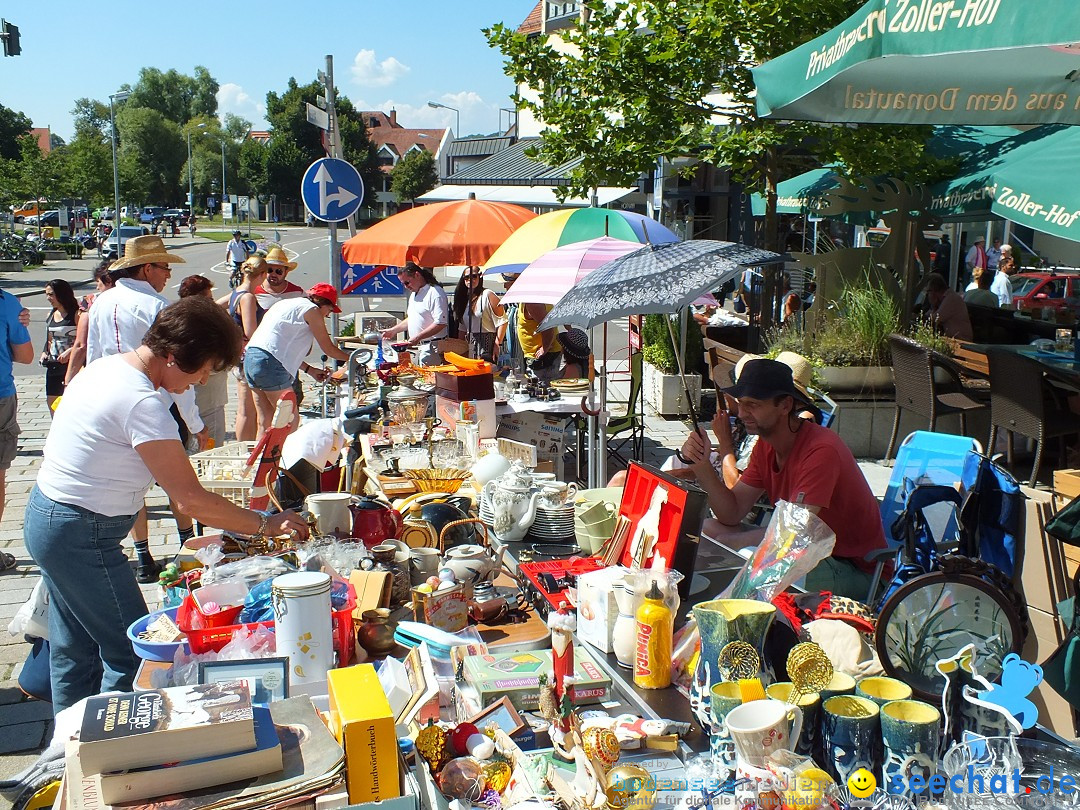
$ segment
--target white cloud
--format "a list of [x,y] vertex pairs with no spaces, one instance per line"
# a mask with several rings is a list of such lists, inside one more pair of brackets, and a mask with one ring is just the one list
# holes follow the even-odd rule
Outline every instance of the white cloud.
[[362,87],[384,87],[392,84],[410,72],[411,68],[392,56],[378,62],[374,50],[362,49],[356,54],[351,68],[351,72],[354,83]]
[[217,96],[219,116],[223,119],[226,113],[232,113],[253,122],[257,128],[264,123],[266,110],[265,103],[259,101],[249,95],[241,86],[234,83],[226,83],[220,86]]

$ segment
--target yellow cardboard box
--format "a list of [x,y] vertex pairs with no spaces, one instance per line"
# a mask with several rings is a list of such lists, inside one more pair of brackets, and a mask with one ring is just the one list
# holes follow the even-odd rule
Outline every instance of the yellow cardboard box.
[[350,667],[331,670],[328,674],[328,690],[332,731],[345,751],[349,800],[353,804],[391,799],[402,795],[398,769],[398,754],[394,715],[373,665],[360,664]]

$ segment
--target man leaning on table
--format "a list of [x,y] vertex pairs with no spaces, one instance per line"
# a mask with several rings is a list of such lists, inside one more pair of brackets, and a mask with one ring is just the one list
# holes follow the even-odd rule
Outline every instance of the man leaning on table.
[[710,461],[712,446],[704,431],[691,432],[681,451],[694,468],[697,482],[707,492],[709,504],[717,520],[733,534],[725,542],[746,545],[761,538],[738,531],[737,527],[763,494],[773,503],[779,500],[802,504],[821,518],[837,536],[833,553],[806,577],[806,588],[864,600],[870,584],[873,565],[865,560],[866,553],[887,547],[878,503],[850,451],[836,433],[798,415],[806,407],[814,407],[794,385],[791,367],[773,360],[758,359],[747,362],[735,385],[722,391],[738,400],[740,416],[748,432],[759,436],[745,471],[730,489]]

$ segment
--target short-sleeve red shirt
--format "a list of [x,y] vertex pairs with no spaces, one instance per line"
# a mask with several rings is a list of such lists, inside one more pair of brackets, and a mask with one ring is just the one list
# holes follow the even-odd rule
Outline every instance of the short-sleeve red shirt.
[[763,489],[771,503],[781,500],[796,503],[800,501],[806,505],[820,507],[819,516],[837,535],[832,557],[849,560],[862,570],[872,571],[874,566],[864,560],[865,553],[887,547],[879,505],[851,452],[835,432],[810,422],[803,422],[794,445],[782,468],[777,469],[775,449],[767,442],[759,440],[755,445],[747,467],[740,480],[756,489]]

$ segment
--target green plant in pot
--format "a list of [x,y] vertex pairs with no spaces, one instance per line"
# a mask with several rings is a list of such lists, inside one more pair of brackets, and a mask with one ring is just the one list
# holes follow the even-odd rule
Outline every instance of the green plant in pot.
[[[642,327],[643,383],[646,401],[661,415],[681,415],[689,413],[686,402],[674,346],[665,319],[670,317],[672,330],[677,338],[680,329],[678,316],[651,314],[645,316]],[[696,323],[692,322],[687,327],[686,351],[683,360],[688,385],[696,406],[700,396],[704,349],[702,331]]]

